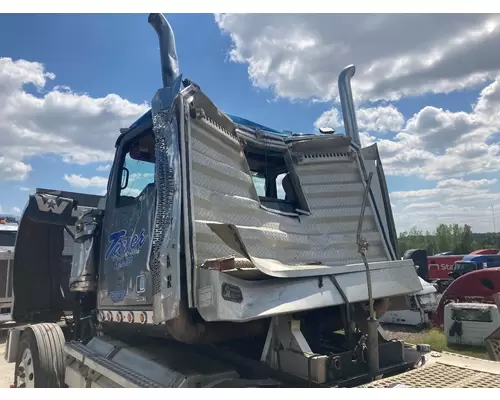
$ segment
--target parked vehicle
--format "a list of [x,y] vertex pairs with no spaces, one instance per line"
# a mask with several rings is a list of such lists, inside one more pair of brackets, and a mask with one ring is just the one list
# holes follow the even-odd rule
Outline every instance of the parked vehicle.
[[437,290],[433,285],[420,278],[422,290],[414,294],[406,296],[408,309],[387,311],[377,320],[382,323],[386,323],[419,327],[427,325],[430,323],[432,314],[436,309],[438,305]]
[[406,251],[403,257],[405,259],[412,259],[417,267],[417,273],[422,279],[435,285],[439,293],[443,293],[452,281],[465,273],[484,268],[488,268],[500,266],[500,255],[496,254],[497,250],[493,249],[485,249],[475,251],[468,255],[438,255],[428,256],[426,249],[412,249]]
[[445,281],[450,279],[449,274],[453,269],[454,263],[461,261],[465,255],[448,255],[444,256],[428,256],[429,280],[435,282],[441,281]]
[[500,267],[500,255],[466,255],[462,260],[455,262],[449,275],[452,279],[456,279],[461,276],[470,272],[478,270],[487,268]]
[[13,221],[3,217],[0,217],[0,323],[6,322],[11,320],[11,316],[13,297],[13,268],[14,248],[18,226],[17,222],[13,222]]
[[444,332],[446,336],[447,344],[475,346],[485,346],[485,339],[495,331],[500,328],[500,312],[495,304],[473,303],[448,303],[444,309]]
[[442,295],[435,312],[432,317],[433,325],[444,329],[444,309],[445,305],[452,302],[457,303],[483,303],[494,304],[493,295],[499,291],[500,285],[500,268],[491,268],[474,271],[459,277],[451,283]]
[[499,254],[499,251],[496,249],[479,249],[481,250],[477,250],[470,253],[469,255],[495,255]]
[[463,255],[441,255],[429,256],[425,249],[410,249],[412,250],[407,250],[403,256],[403,259],[412,259],[417,268],[417,272],[420,277],[426,281],[435,285],[439,293],[442,293],[453,279],[448,275],[452,271],[453,265],[464,257]]

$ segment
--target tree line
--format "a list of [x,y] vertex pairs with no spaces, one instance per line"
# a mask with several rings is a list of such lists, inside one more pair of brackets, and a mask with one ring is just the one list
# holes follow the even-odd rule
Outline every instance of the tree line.
[[440,224],[434,232],[424,231],[415,227],[407,231],[400,233],[398,239],[400,254],[403,255],[406,250],[419,248],[426,249],[429,255],[450,251],[456,254],[467,254],[475,250],[492,248],[500,250],[500,236],[495,233],[473,233],[469,225],[449,224]]

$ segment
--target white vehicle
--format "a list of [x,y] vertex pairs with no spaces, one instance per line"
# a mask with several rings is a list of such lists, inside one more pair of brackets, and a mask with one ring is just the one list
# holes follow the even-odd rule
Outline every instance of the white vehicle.
[[496,304],[469,303],[448,303],[444,309],[444,330],[448,344],[453,344],[475,346],[485,346],[485,339],[500,327],[500,312]]
[[386,323],[411,326],[420,326],[429,324],[431,313],[435,311],[438,304],[437,291],[435,287],[421,278],[419,278],[422,286],[422,290],[414,294],[406,296],[406,298],[408,309],[388,311],[377,320],[382,323]]
[[14,248],[18,225],[17,223],[9,223],[0,217],[0,323],[11,321],[11,314],[13,299],[13,269]]

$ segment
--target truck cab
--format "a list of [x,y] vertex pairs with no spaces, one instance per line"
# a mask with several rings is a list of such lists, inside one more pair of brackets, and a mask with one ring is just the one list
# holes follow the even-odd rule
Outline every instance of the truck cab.
[[457,279],[458,277],[470,272],[486,268],[491,268],[500,267],[500,255],[496,254],[482,254],[478,255],[474,254],[470,254],[463,257],[462,261],[457,261],[453,266],[452,270],[449,274],[453,279]]
[[[243,359],[316,385],[344,383],[412,367],[420,355],[406,350],[402,343],[385,338],[376,319],[388,310],[406,306],[404,297],[423,289],[412,261],[399,259],[397,237],[384,173],[377,146],[361,147],[350,83],[356,67],[348,66],[339,75],[339,88],[346,134],[289,135],[225,113],[216,106],[198,85],[180,75],[172,29],[162,14],[150,14],[149,21],[159,36],[163,87],[153,96],[151,110],[129,127],[121,130],[115,144],[115,156],[104,197],[39,188],[30,198],[20,223],[14,263],[14,286],[16,297],[13,314],[16,321],[40,325],[40,330],[29,328],[24,341],[20,333],[18,350],[8,356],[25,370],[23,354],[37,352],[38,332],[50,332],[71,360],[59,364],[59,376],[42,382],[18,380],[19,385],[53,385],[55,381],[73,387],[99,385],[100,377],[80,374],[83,364],[120,386],[138,385],[134,376],[152,373],[144,382],[165,386],[164,376],[184,376],[184,370],[171,373],[173,360],[180,356],[168,343],[174,342],[188,354],[195,348],[214,352],[210,359],[230,353],[228,360]],[[137,370],[147,358],[163,354],[150,371]],[[202,367],[195,356],[189,370],[199,371]],[[70,257],[64,251],[68,236],[73,243]],[[66,324],[63,330],[58,324],[62,318]]]
[[422,290],[414,294],[407,296],[408,309],[397,310],[393,311],[388,311],[381,316],[378,321],[383,323],[421,327],[429,325],[431,321],[432,314],[436,309],[438,305],[437,290],[433,285],[420,278]]

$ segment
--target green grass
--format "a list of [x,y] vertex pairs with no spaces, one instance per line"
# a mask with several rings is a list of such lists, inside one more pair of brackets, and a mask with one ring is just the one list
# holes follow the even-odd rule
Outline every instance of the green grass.
[[409,335],[405,340],[405,342],[413,344],[426,344],[430,345],[432,350],[440,352],[446,351],[476,358],[489,359],[486,349],[483,347],[460,345],[447,345],[445,333],[437,329],[430,329],[415,334]]

